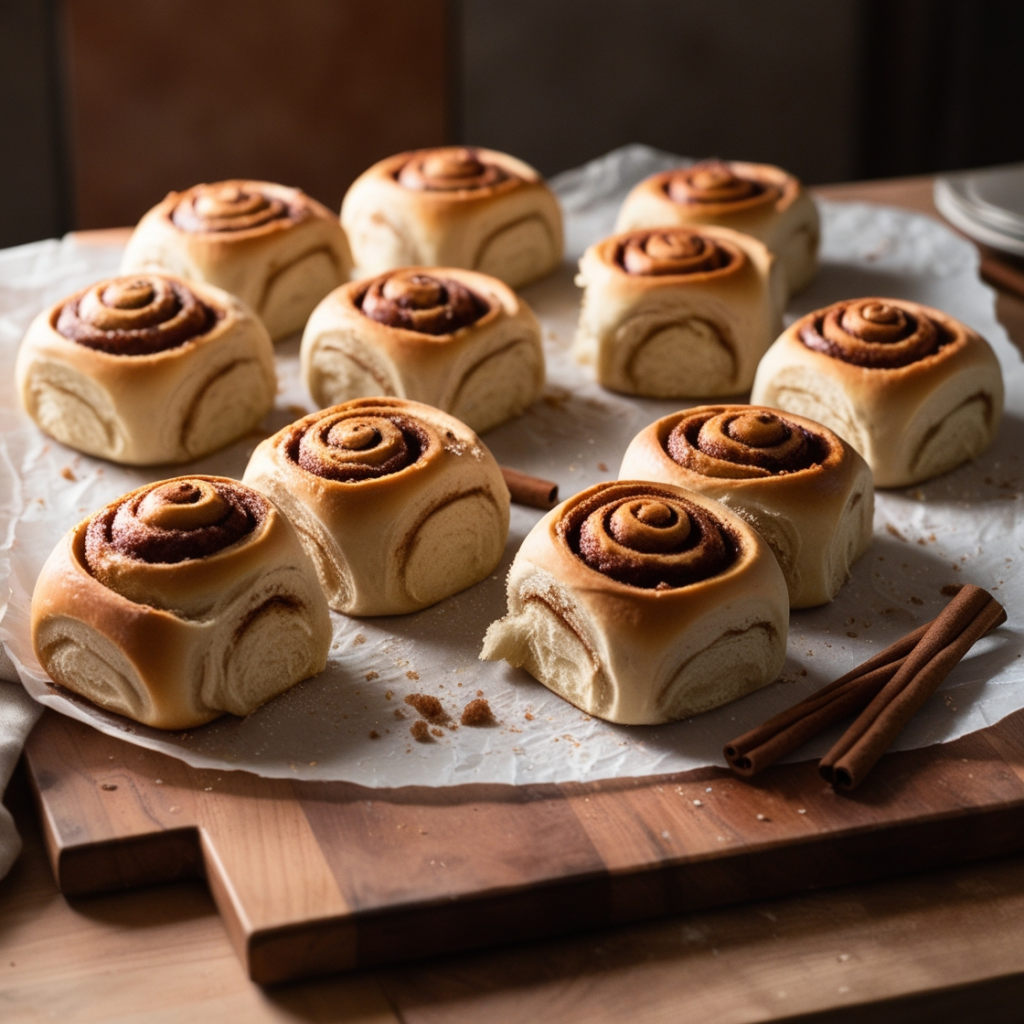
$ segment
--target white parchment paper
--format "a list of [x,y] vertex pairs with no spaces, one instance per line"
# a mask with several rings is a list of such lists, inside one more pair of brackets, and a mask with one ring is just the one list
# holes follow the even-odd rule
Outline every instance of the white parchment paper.
[[[1023,595],[1024,522],[1020,516],[1024,446],[1024,369],[994,314],[994,294],[978,280],[976,250],[931,218],[866,204],[823,204],[823,266],[815,283],[792,304],[790,317],[842,298],[873,294],[909,298],[942,308],[979,330],[996,347],[1006,378],[1009,405],[997,442],[979,461],[922,487],[878,494],[874,542],[835,601],[822,609],[793,613],[787,663],[779,681],[737,703],[667,727],[618,727],[585,716],[522,672],[476,659],[484,631],[505,609],[504,576],[513,554],[541,513],[515,507],[504,562],[493,578],[414,616],[356,620],[334,614],[334,643],[327,670],[243,719],[228,717],[181,735],[147,729],[51,689],[30,649],[28,615],[31,591],[40,566],[62,533],[83,516],[144,482],[187,471],[240,476],[260,435],[178,470],[129,470],[77,454],[42,435],[20,410],[11,379],[16,348],[33,314],[70,291],[116,271],[121,250],[53,241],[0,252],[0,588],[11,588],[0,636],[34,699],[120,738],[176,756],[196,767],[241,768],[266,776],[349,781],[369,786],[550,782],[665,773],[720,763],[723,743],[812,692],[939,611],[947,585],[972,581],[993,591],[1009,607],[1009,624],[975,648],[899,739],[902,749],[946,741],[995,722],[1024,704],[1024,637],[1018,617]],[[543,323],[549,382],[544,398],[522,417],[485,435],[499,461],[559,482],[562,496],[616,475],[622,453],[637,430],[680,404],[630,399],[599,389],[568,354],[578,312],[574,265],[586,244],[610,232],[619,203],[635,180],[681,160],[634,145],[565,175],[555,182],[567,215],[568,259],[559,272],[523,292]],[[402,698],[418,691],[438,696],[454,720],[478,691],[487,698],[499,722],[495,727],[446,729],[428,744],[413,742],[408,729],[415,716]],[[296,339],[278,346],[279,399],[263,428],[272,432],[313,406],[298,377]],[[821,754],[832,740],[825,736],[798,756]]]

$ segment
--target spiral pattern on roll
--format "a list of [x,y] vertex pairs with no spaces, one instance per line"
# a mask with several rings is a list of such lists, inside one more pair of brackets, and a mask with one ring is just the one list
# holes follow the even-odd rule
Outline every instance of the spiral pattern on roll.
[[286,220],[297,221],[308,214],[308,208],[300,201],[289,202],[260,188],[257,182],[223,182],[215,184],[201,185],[189,190],[172,210],[171,219],[178,228],[189,233],[213,233],[236,232],[261,228]]
[[666,190],[669,198],[680,205],[729,205],[737,208],[777,202],[781,193],[777,187],[754,179],[740,176],[727,163],[719,161],[706,161],[672,173],[666,182]]
[[174,564],[215,555],[253,533],[268,515],[269,507],[265,499],[249,487],[233,481],[203,477],[185,477],[156,483],[127,495],[98,512],[89,523],[85,537],[85,563],[93,576],[107,585],[123,570],[124,558],[148,564]]
[[796,332],[805,346],[851,364],[878,369],[892,369],[909,365],[933,354],[952,339],[947,328],[918,307],[911,307],[894,299],[868,298],[842,302],[808,315]]
[[295,425],[284,446],[291,459],[308,472],[325,479],[352,483],[389,476],[410,467],[440,445],[432,429],[420,421],[380,406],[364,406],[357,403],[324,411]]
[[608,485],[567,510],[558,528],[570,550],[590,568],[623,584],[650,590],[667,590],[689,585],[719,575],[732,565],[737,555],[736,543],[726,527],[705,508],[672,492],[645,483],[620,483]]
[[415,191],[463,191],[491,188],[511,179],[510,173],[498,165],[487,160],[476,149],[455,147],[427,150],[416,154],[398,171],[397,180],[402,186]]
[[623,239],[616,254],[618,264],[628,273],[639,276],[670,275],[682,275],[712,272],[730,267],[744,258],[738,250],[701,233],[686,229],[663,228],[631,233]]
[[823,437],[813,434],[771,409],[762,407],[738,406],[722,410],[696,410],[690,415],[684,415],[664,440],[665,451],[677,464],[704,475],[737,479],[782,475],[800,471],[820,463],[826,455],[827,446]]
[[93,349],[120,356],[148,355],[178,347],[207,333],[217,320],[218,312],[203,303],[184,283],[156,274],[144,274],[120,277],[98,283],[68,300],[61,309],[55,325],[57,332],[69,340]]
[[452,333],[481,319],[490,308],[487,302],[461,283],[451,278],[440,278],[418,271],[398,271],[372,281],[357,304],[365,315],[378,322],[394,327],[436,336]]

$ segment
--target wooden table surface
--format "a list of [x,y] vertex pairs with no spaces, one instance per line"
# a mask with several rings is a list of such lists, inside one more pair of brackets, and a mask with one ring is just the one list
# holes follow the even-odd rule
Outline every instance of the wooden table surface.
[[[340,1022],[347,1024],[432,1024],[436,1022],[506,1024],[535,1021],[728,1024],[752,1021],[851,1022],[1019,1021],[1024,993],[1024,857],[699,913],[562,940],[446,957],[390,969],[262,988],[247,980],[205,886],[186,882],[102,896],[67,899],[55,890],[23,772],[12,783],[7,799],[25,839],[24,853],[0,887],[0,1019],[7,1024],[53,1020],[68,1022]],[[826,198],[870,200],[933,213],[929,178],[821,188]],[[1024,299],[1002,293],[996,311],[1018,346],[1024,348]]]

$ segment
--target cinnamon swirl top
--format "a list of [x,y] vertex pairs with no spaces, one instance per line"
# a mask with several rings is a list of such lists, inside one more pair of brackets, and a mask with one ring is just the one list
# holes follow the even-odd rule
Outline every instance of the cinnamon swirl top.
[[178,347],[207,333],[217,321],[218,312],[203,303],[184,282],[156,274],[142,274],[121,277],[101,282],[67,300],[61,308],[54,327],[63,337],[84,346],[118,356],[147,355]]
[[102,583],[120,591],[119,579],[125,572],[125,560],[149,564],[174,564],[217,554],[252,534],[269,514],[269,505],[261,495],[243,484],[222,478],[183,477],[153,484],[124,496],[95,514],[87,526],[85,537],[85,563],[90,573]]
[[459,147],[448,147],[420,151],[414,154],[401,166],[396,175],[396,180],[404,187],[414,191],[441,192],[472,191],[497,187],[507,183],[512,185],[518,180],[510,171],[485,157],[479,150]]
[[285,437],[284,450],[292,461],[311,474],[337,482],[354,483],[390,476],[414,465],[440,447],[440,441],[431,427],[416,418],[383,404],[357,400],[316,413],[294,424]]
[[481,319],[491,309],[487,301],[458,281],[451,278],[436,277],[420,270],[401,270],[378,278],[371,282],[357,304],[365,315],[378,322],[394,327],[435,336],[450,334]]
[[705,274],[731,268],[743,261],[743,254],[735,247],[699,232],[683,228],[659,228],[651,230],[636,231],[621,237],[615,253],[616,263],[628,273],[639,276]]
[[557,526],[558,533],[573,554],[590,568],[623,584],[649,590],[676,589],[720,575],[737,560],[737,542],[727,528],[707,509],[670,490],[643,482],[619,482],[600,487],[566,510]]
[[665,183],[666,193],[673,202],[683,205],[728,207],[732,209],[743,209],[774,203],[781,197],[781,190],[775,185],[738,174],[731,165],[725,162],[710,160],[671,173]]
[[181,230],[190,233],[227,233],[276,229],[306,218],[310,212],[303,193],[297,190],[270,190],[261,182],[241,180],[197,185],[182,194],[171,212],[171,220]]
[[797,335],[806,347],[846,362],[873,369],[892,369],[906,366],[932,355],[942,346],[954,340],[954,335],[947,324],[931,316],[929,310],[918,305],[885,298],[867,298],[840,302],[807,315],[796,328]]
[[678,465],[706,476],[733,479],[779,476],[802,471],[822,463],[826,459],[832,444],[838,444],[827,430],[817,434],[785,417],[776,410],[763,407],[742,405],[727,407],[702,407],[684,414],[662,440],[664,450]]

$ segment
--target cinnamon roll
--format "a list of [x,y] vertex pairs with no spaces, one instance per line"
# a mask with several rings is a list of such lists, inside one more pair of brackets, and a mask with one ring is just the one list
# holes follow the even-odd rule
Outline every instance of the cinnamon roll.
[[325,666],[331,638],[330,616],[313,567],[290,523],[264,496],[234,480],[196,475],[153,483],[123,496],[77,525],[64,536],[46,562],[33,592],[31,615],[33,643],[41,665],[56,683],[110,710],[157,728],[179,729],[197,726],[226,712],[242,716]]
[[866,298],[843,301],[806,315],[788,328],[771,347],[758,368],[751,401],[809,417],[829,427],[851,444],[871,466],[876,487],[897,487],[929,480],[976,457],[992,442],[1003,410],[1004,388],[998,360],[987,342],[967,326],[943,312],[902,299]]
[[728,702],[769,683],[779,674],[785,657],[789,610],[786,582],[769,547],[745,521],[715,501],[676,486],[636,481],[597,484],[556,507],[531,530],[516,556],[508,576],[508,615],[489,626],[480,658],[505,661],[528,672],[554,692],[589,714],[620,724],[656,724],[683,718]]
[[190,281],[210,283],[235,295],[257,312],[274,341],[301,329],[313,308],[327,293],[350,278],[352,260],[344,230],[330,211],[297,189],[263,181],[233,180],[201,185],[168,196],[144,215],[130,238],[122,263],[122,273],[161,268]]
[[735,231],[712,227],[695,230],[669,227],[635,231],[609,237],[589,247],[581,260],[577,283],[585,289],[573,351],[580,361],[594,364],[598,383],[612,390],[651,397],[674,398],[738,394],[750,388],[758,361],[781,329],[785,294],[778,261],[760,241]]
[[316,568],[332,609],[354,615],[400,614],[427,607],[482,580],[495,568],[503,553],[509,525],[509,493],[495,459],[472,431],[455,418],[429,406],[398,398],[361,398],[304,417],[258,445],[242,479],[274,500],[295,524]]
[[305,382],[318,405],[325,406],[369,395],[390,395],[419,401],[450,413],[480,433],[524,411],[538,396],[544,384],[544,360],[538,321],[528,306],[499,280],[482,274],[450,268],[409,268],[343,286],[330,294],[315,310],[302,337],[301,362]]
[[489,274],[516,288],[550,272],[560,263],[563,247],[561,212],[556,198],[533,168],[509,155],[482,148],[444,147],[402,153],[378,162],[362,174],[348,190],[340,214],[360,273],[368,276],[407,266],[459,267]]
[[219,289],[156,273],[141,273],[100,282],[58,302],[33,320],[17,356],[16,378],[23,405],[41,429],[70,447],[123,464],[144,465],[187,461],[217,450],[252,429],[273,406],[276,384],[272,343],[265,328],[243,303]]
[[724,504],[754,527],[773,550],[786,579],[791,607],[799,609],[829,602],[848,578],[851,565],[871,544],[874,500],[871,469],[852,447],[826,427],[802,417],[757,405],[701,406],[664,417],[642,430],[627,447],[619,477],[673,484],[699,492]]
[[818,212],[813,200],[805,193],[799,180],[781,169],[770,165],[712,160],[699,163],[687,168],[655,174],[636,185],[628,195],[618,215],[615,231],[620,232],[641,228],[674,225],[701,228],[711,225],[726,227],[751,235],[761,241],[779,257],[785,274],[788,292],[792,294],[804,288],[816,274],[820,229]]

